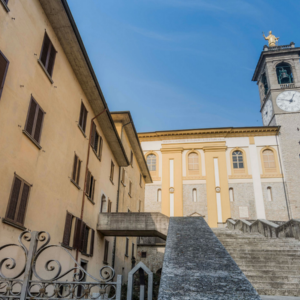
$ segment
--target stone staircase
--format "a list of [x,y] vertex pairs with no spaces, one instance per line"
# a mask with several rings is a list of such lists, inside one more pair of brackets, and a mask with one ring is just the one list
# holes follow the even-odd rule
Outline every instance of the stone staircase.
[[231,230],[224,228],[212,229],[216,235],[240,268],[257,291],[259,295],[266,295],[287,296],[300,297],[300,241],[293,238],[268,238],[258,233],[244,233],[238,230]]

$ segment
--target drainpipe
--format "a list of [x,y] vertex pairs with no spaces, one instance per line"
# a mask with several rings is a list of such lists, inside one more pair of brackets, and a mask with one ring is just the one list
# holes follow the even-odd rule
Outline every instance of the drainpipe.
[[[89,159],[90,153],[90,148],[92,132],[93,121],[102,114],[106,111],[108,110],[106,109],[105,109],[93,118],[91,120],[90,131],[89,135],[88,148],[86,164],[85,172],[85,176],[83,192],[82,201],[81,212],[80,217],[81,221],[83,219],[84,205],[85,201],[86,185],[88,170]],[[76,262],[78,259],[78,249],[76,249]]]
[[[119,165],[118,187],[117,194],[116,209],[117,214],[118,212],[119,206],[119,202],[120,186],[121,168]],[[116,243],[116,237],[114,237],[113,247],[112,260],[112,268],[114,268],[115,262]],[[123,125],[122,124],[121,131],[121,135],[120,139],[122,144],[123,132],[123,128],[127,125],[133,122],[131,121],[127,123]]]

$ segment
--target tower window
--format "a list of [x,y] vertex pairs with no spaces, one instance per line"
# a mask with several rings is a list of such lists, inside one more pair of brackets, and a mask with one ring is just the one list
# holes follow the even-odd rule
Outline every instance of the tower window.
[[233,168],[236,169],[244,169],[243,153],[240,151],[234,151],[232,154]]
[[150,172],[151,171],[156,171],[156,155],[154,154],[149,154],[147,157],[147,164]]
[[265,76],[265,72],[262,76],[261,81],[264,88],[264,92],[265,96],[267,94],[269,89],[266,74]]
[[281,63],[276,66],[276,70],[278,82],[280,84],[293,83],[293,77],[292,70],[291,66],[287,63]]

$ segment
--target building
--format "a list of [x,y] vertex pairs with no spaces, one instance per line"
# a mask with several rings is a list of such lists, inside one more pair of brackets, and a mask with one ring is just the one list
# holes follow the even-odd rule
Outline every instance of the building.
[[[2,1],[0,5],[0,82],[1,86],[0,113],[0,123],[3,129],[0,133],[0,179],[0,206],[1,228],[0,245],[17,242],[18,237],[23,230],[46,231],[51,235],[51,243],[60,244],[71,252],[78,262],[91,274],[97,277],[102,266],[109,265],[126,270],[131,269],[132,264],[131,257],[135,256],[136,248],[130,246],[137,243],[132,239],[128,240],[105,237],[96,230],[99,213],[122,211],[144,211],[144,182],[151,183],[151,178],[129,113],[111,114],[108,107],[67,4],[66,0],[40,0],[24,1],[14,0]],[[122,131],[120,125],[128,119],[132,122]],[[75,264],[64,262],[67,268]]]

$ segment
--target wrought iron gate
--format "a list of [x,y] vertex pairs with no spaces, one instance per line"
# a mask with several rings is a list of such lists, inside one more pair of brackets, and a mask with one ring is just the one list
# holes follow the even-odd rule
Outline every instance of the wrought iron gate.
[[[95,278],[83,269],[76,261],[68,250],[59,245],[49,245],[50,241],[50,234],[44,231],[38,232],[33,232],[25,231],[20,234],[19,239],[19,244],[8,244],[0,247],[0,251],[12,247],[19,247],[25,256],[25,266],[14,276],[5,276],[5,270],[11,272],[17,269],[17,265],[21,263],[12,257],[3,258],[0,262],[0,300],[4,300],[49,299],[108,299],[112,299],[121,300],[121,295],[122,275],[117,275],[117,282],[112,282],[115,275],[114,271],[111,267],[107,266],[100,269],[100,279]],[[56,259],[47,259],[43,270],[45,274],[51,274],[51,278],[45,279],[43,275],[39,274],[37,270],[37,262],[39,258],[46,250],[51,248],[58,248],[65,252],[74,264],[74,268],[70,268],[63,272],[62,269],[62,263]],[[69,281],[65,279],[68,275],[73,278]],[[30,243],[28,249],[24,243],[25,241]],[[87,281],[82,281],[85,277],[90,279]]]

